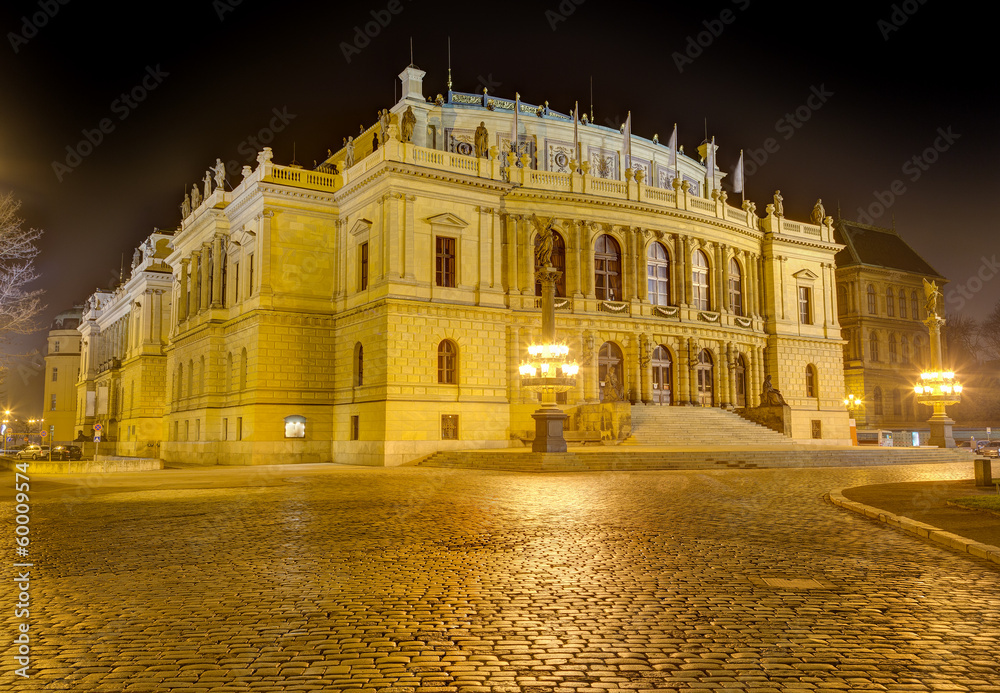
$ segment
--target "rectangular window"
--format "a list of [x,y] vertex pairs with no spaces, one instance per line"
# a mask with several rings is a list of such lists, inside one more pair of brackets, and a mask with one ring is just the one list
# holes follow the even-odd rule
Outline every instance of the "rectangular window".
[[196,419],[195,422],[195,441],[200,441],[200,419]]
[[813,439],[822,439],[822,433],[821,420],[811,420],[812,436]]
[[242,417],[237,417],[236,422],[236,433],[235,440],[242,440]]
[[359,290],[366,290],[368,286],[369,258],[369,244],[366,242],[360,245],[359,252],[360,267],[359,268]]
[[454,238],[440,237],[436,237],[436,285],[443,287],[456,287],[456,277],[455,273],[456,265],[456,243]]
[[185,433],[184,438],[185,442],[191,441],[190,440],[190,421],[185,420]]
[[350,418],[350,440],[355,441],[359,440],[359,415],[352,415]]
[[253,295],[254,285],[254,255],[252,254],[248,256],[248,286],[247,295],[248,297]]
[[56,410],[57,404],[57,397],[56,393],[51,395],[50,410]]
[[222,440],[228,440],[228,419],[223,417],[222,424]]
[[57,339],[53,344],[53,352],[60,352],[60,343]]
[[58,368],[54,367],[52,369],[51,382],[56,382],[58,378]]
[[441,434],[442,440],[458,440],[458,415],[442,415],[441,420]]
[[234,262],[234,279],[233,283],[234,287],[234,303],[238,303],[240,300],[240,293],[239,270],[239,261]]
[[811,288],[807,287],[799,287],[799,306],[800,324],[812,324],[811,301]]

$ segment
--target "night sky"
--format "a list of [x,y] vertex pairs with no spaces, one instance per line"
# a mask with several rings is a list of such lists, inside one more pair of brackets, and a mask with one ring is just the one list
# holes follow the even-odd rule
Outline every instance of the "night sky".
[[[351,3],[245,0],[123,4],[123,9],[106,9],[81,0],[5,2],[0,10],[0,190],[13,190],[22,200],[25,223],[46,230],[38,266],[49,305],[42,322],[118,278],[122,257],[127,268],[134,248],[155,228],[176,228],[182,196],[218,157],[231,164],[237,184],[241,165],[253,162],[251,139],[274,123],[275,161],[311,165],[393,103],[413,39],[415,64],[426,71],[425,96],[446,92],[449,35],[454,90],[510,96],[570,113],[575,100],[588,107],[591,76],[596,123],[617,127],[631,110],[634,134],[666,141],[675,122],[689,156],[709,133],[720,146],[719,166],[731,172],[742,148],[747,151],[747,195],[762,209],[780,187],[789,218],[805,220],[819,196],[830,213],[883,226],[892,226],[952,284],[945,301],[950,311],[982,318],[1000,297],[1000,268],[991,261],[997,250],[994,192],[1000,165],[994,47],[996,36],[979,6],[940,2],[800,3],[764,3],[753,0],[701,3],[576,0],[498,3],[385,0]],[[30,345],[43,347],[44,331]]]

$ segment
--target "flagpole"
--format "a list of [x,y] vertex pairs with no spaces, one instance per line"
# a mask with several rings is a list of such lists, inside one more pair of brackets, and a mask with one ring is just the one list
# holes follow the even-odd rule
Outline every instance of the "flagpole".
[[740,157],[740,161],[741,199],[741,209],[745,201],[745,188],[746,186],[744,160],[743,157],[743,149],[741,149]]
[[581,170],[580,151],[580,146],[578,132],[579,113],[578,112],[578,101],[576,101],[574,107],[574,155],[577,162],[577,169]]

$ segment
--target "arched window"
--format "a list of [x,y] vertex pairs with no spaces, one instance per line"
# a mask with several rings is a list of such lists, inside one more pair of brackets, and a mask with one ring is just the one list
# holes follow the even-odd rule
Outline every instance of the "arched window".
[[806,397],[811,397],[809,398],[818,397],[817,392],[816,369],[812,364],[806,365],[805,373]]
[[879,342],[877,333],[871,332],[869,339],[869,356],[871,362],[879,362]]
[[887,287],[886,292],[886,313],[888,317],[895,317],[895,298],[893,290],[891,287]]
[[226,374],[225,391],[228,392],[232,390],[233,384],[233,355],[230,351],[227,356],[227,367]]
[[911,302],[911,313],[912,319],[916,320],[920,319],[919,307],[919,303],[918,296],[916,291],[912,291],[910,296]]
[[693,305],[696,309],[703,310],[710,310],[711,300],[708,277],[709,275],[709,266],[708,259],[705,253],[700,250],[696,250],[693,255],[692,260],[692,281]]
[[889,359],[890,363],[895,363],[898,358],[897,345],[896,338],[894,334],[890,334],[888,337],[888,349]]
[[205,359],[203,355],[200,359],[198,375],[198,388],[199,394],[203,394],[205,391]]
[[597,240],[595,246],[595,293],[598,300],[622,300],[621,282],[620,247],[615,239],[606,234],[602,234]]
[[901,318],[907,318],[907,307],[905,291],[904,289],[900,289],[898,298],[899,316]]
[[193,360],[189,360],[188,369],[188,373],[187,377],[188,379],[186,392],[189,397],[194,395],[194,364]]
[[915,364],[919,367],[923,367],[923,348],[920,336],[913,336],[913,359]]
[[870,315],[877,315],[877,298],[875,289],[873,285],[869,284],[867,288],[867,295],[868,311]]
[[873,408],[873,412],[875,416],[883,416],[883,395],[881,387],[876,386],[872,394]]
[[[561,273],[559,278],[556,282],[555,289],[555,295],[558,297],[565,297],[566,258],[564,238],[557,232],[553,231],[552,234],[553,243],[551,255],[550,265]],[[542,290],[541,283],[536,281],[535,286],[535,296],[541,296]],[[534,245],[537,248],[540,237],[536,235]],[[542,269],[536,265],[535,270]]]
[[902,406],[902,394],[899,388],[895,388],[892,393],[893,407],[893,415],[898,417],[902,415],[903,411]]
[[353,387],[359,387],[363,386],[364,376],[364,360],[363,347],[360,343],[356,343],[354,351],[353,366]]
[[176,385],[175,398],[179,400],[183,397],[183,363],[178,364],[177,373],[177,380]]
[[246,348],[245,347],[241,349],[240,362],[239,389],[241,392],[246,389],[247,383],[248,361]]
[[731,258],[729,265],[729,300],[730,308],[734,315],[740,316],[744,315],[742,303],[742,277],[740,265],[735,258]]
[[648,299],[652,305],[669,306],[669,256],[663,245],[658,242],[652,242],[649,247],[647,257]]
[[837,294],[838,310],[838,316],[845,316],[848,312],[848,305],[847,290],[845,286],[842,284],[838,286]]
[[457,376],[458,364],[458,349],[456,344],[450,340],[443,340],[439,345],[437,350],[438,366],[438,383],[445,384],[457,384],[458,380]]
[[743,408],[747,406],[746,395],[747,389],[746,376],[747,370],[746,361],[743,355],[737,356],[735,364],[736,382],[736,407]]
[[[901,359],[902,363],[906,364],[910,363],[910,359],[909,344],[905,335],[900,337],[900,351]],[[905,306],[905,300],[900,304]]]

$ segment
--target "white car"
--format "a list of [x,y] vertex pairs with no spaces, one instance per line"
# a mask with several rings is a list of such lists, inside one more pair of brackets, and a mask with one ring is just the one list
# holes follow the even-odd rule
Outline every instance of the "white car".
[[19,459],[30,459],[35,460],[43,458],[48,458],[49,454],[49,446],[47,445],[42,446],[38,445],[29,445],[17,453],[16,458]]

